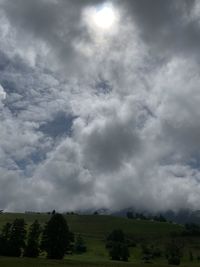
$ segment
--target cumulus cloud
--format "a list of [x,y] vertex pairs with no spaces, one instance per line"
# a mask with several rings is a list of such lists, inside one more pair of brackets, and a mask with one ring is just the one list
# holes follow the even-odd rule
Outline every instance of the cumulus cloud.
[[1,13],[0,20],[0,110],[0,186],[3,190],[0,195],[0,207],[7,210],[45,210],[56,209],[61,210],[105,207],[116,209],[132,206],[138,209],[146,209],[156,211],[171,209],[176,210],[186,207],[193,209],[198,208],[200,201],[199,194],[200,190],[199,151],[200,142],[199,105],[200,101],[199,88],[200,84],[199,71],[199,8],[198,1],[169,1],[155,0],[149,1],[137,0],[111,1],[119,15],[115,31],[100,32],[96,26],[89,25],[90,21],[84,22],[87,10],[99,9],[104,1],[91,1],[24,0],[10,1],[0,0]]
[[2,100],[6,99],[6,92],[5,92],[3,87],[0,85],[0,99]]

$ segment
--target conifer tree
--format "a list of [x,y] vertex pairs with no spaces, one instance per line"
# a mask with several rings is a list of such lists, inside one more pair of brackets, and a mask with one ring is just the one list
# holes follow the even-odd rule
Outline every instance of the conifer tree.
[[66,221],[64,217],[60,214],[56,213],[57,214],[53,214],[51,218],[46,224],[43,232],[41,245],[41,249],[47,252],[47,258],[52,259],[62,259],[67,251],[70,245],[71,239],[71,235]]
[[24,219],[15,219],[10,229],[8,244],[8,256],[16,257],[20,257],[25,247],[26,230],[25,227],[26,225]]
[[30,227],[28,235],[27,243],[24,254],[25,257],[30,257],[35,258],[39,256],[39,240],[41,232],[41,228],[40,225],[36,219],[35,221]]
[[12,224],[10,223],[6,223],[3,227],[0,237],[0,255],[3,256],[8,256],[9,246],[10,235]]

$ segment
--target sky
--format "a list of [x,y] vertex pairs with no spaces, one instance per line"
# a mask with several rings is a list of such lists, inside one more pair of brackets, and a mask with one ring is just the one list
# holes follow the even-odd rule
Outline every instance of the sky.
[[186,209],[200,209],[200,2],[196,0],[113,0],[109,1],[93,0],[0,0],[0,208],[9,211],[46,211],[55,209],[61,211],[104,208],[117,210],[130,207],[140,210],[159,211]]

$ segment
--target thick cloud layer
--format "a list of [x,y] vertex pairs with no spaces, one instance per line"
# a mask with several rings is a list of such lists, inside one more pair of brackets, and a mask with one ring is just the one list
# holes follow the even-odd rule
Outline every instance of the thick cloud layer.
[[155,0],[115,0],[111,2],[119,17],[115,29],[105,32],[95,27],[87,12],[92,7],[100,8],[104,1],[82,0],[71,1],[65,0],[0,0],[0,181],[0,208],[13,211],[20,210],[47,210],[56,209],[61,211],[104,207],[118,209],[131,206],[136,208],[157,211],[170,209],[177,210],[184,207],[196,209],[200,206],[200,90],[199,56],[200,52],[200,7],[198,1],[192,0],[169,1]]

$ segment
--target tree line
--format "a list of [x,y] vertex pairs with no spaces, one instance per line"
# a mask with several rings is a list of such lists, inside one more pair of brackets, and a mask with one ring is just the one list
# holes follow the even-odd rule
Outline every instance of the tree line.
[[74,234],[70,231],[67,223],[63,215],[57,213],[53,213],[51,219],[47,222],[43,228],[36,219],[31,226],[27,232],[27,226],[24,219],[16,219],[11,223],[7,223],[4,225],[0,235],[0,256],[17,257],[21,257],[21,256],[34,258],[38,257],[43,251],[49,259],[62,259],[65,254],[74,252],[77,253],[82,253],[86,251],[86,246],[84,241],[81,235],[79,235],[75,238]]
[[167,222],[167,219],[161,214],[153,216],[149,215],[145,215],[142,213],[135,213],[131,211],[128,211],[126,214],[127,218],[130,219],[135,219],[146,220],[150,220],[160,222]]
[[[27,232],[27,226],[24,219],[16,219],[11,223],[7,223],[4,225],[0,235],[0,256],[15,257],[28,257],[37,258],[41,253],[45,253],[48,259],[62,259],[67,254],[72,254],[73,252],[79,254],[83,253],[87,251],[87,247],[83,237],[79,234],[75,237],[74,233],[70,232],[68,225],[64,216],[53,211],[52,215],[50,219],[43,228],[36,219],[30,226]],[[115,230],[109,234],[106,240],[106,247],[112,260],[118,260],[127,261],[130,255],[129,253],[128,242],[122,230]]]

